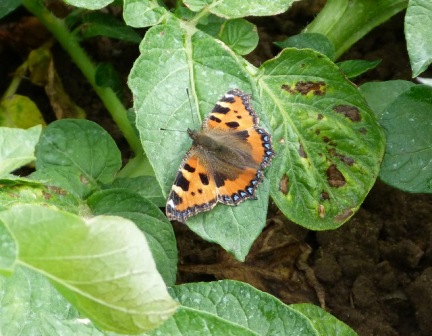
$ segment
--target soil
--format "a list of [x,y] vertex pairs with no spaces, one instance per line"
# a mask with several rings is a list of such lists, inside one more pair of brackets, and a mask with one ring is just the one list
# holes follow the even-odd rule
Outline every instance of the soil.
[[[322,306],[361,335],[431,335],[432,321],[429,314],[432,303],[432,195],[408,194],[377,181],[360,209],[351,220],[337,230],[322,232],[308,231],[290,222],[271,204],[266,228],[255,243],[245,263],[238,262],[217,246],[204,241],[190,231],[185,225],[174,224],[180,255],[178,282],[209,281],[216,279],[238,279],[247,282],[280,298],[286,303],[311,302]],[[382,59],[379,67],[354,80],[357,85],[370,80],[412,79],[403,32],[403,12],[370,33],[344,55],[343,59]],[[0,89],[3,93],[9,83],[9,76],[26,58],[28,52],[47,38],[47,34],[38,22],[30,18],[24,10],[18,10],[0,23]],[[325,0],[297,2],[287,13],[275,17],[250,19],[257,25],[260,36],[260,43],[256,51],[247,57],[255,66],[274,56],[280,51],[273,43],[300,32],[303,27],[315,17]],[[69,94],[87,113],[87,118],[98,122],[112,134],[127,159],[129,155],[125,141],[99,100],[75,66],[58,46],[54,46],[53,51],[56,67]],[[138,46],[102,38],[94,38],[84,43],[85,47],[95,60],[114,64],[124,83],[134,60],[138,55]],[[55,120],[55,114],[42,88],[24,82],[19,93],[31,96],[42,111],[47,121]],[[131,106],[131,96],[125,83],[123,93],[125,106]]]

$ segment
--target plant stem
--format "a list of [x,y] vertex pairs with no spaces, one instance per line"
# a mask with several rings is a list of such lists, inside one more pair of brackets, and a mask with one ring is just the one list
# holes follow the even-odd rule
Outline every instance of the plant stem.
[[79,44],[77,39],[67,28],[63,20],[56,17],[49,11],[44,6],[40,0],[22,0],[22,3],[28,11],[37,17],[52,34],[70,56],[74,62],[82,72],[102,101],[128,142],[132,150],[136,153],[142,152],[142,148],[140,142],[135,133],[133,128],[128,119],[126,111],[123,105],[111,88],[103,87],[98,86],[95,82],[95,77],[96,67]]
[[355,43],[375,27],[384,22],[394,15],[407,7],[408,0],[328,0],[325,6],[314,20],[305,28],[304,32],[311,33],[319,33],[325,35],[334,44],[335,50],[335,60],[339,57]]

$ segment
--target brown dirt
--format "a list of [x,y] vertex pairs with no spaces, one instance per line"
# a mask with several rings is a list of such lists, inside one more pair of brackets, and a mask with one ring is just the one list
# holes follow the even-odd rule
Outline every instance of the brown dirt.
[[[180,255],[178,282],[203,281],[226,278],[243,280],[282,299],[285,303],[308,302],[325,305],[326,309],[362,335],[429,335],[432,328],[432,321],[429,317],[432,297],[432,195],[407,194],[377,182],[357,214],[338,230],[323,232],[308,231],[290,222],[279,213],[276,207],[270,206],[268,225],[254,245],[245,263],[239,263],[218,247],[202,240],[182,225],[175,225]],[[344,59],[382,59],[380,66],[357,79],[357,85],[369,80],[410,79],[410,70],[403,33],[403,13],[369,34],[344,55]],[[261,41],[256,51],[247,58],[256,65],[275,55],[279,49],[272,44],[298,32],[313,19],[325,0],[297,2],[288,13],[274,18],[253,18],[258,27]],[[36,43],[37,38],[44,38],[43,28],[37,35],[34,22],[27,28],[21,21],[28,15],[23,11],[19,11],[0,23],[0,63],[7,66],[0,67],[0,91],[4,91],[8,84],[7,76],[25,59],[27,53]],[[64,85],[74,101],[87,111],[89,119],[94,120],[111,132],[122,149],[125,143],[103,106],[74,65],[59,47],[54,47],[55,61]],[[101,39],[93,39],[84,44],[94,59],[113,63],[125,79],[138,53],[137,46]],[[21,94],[31,95],[48,120],[54,120],[53,112],[42,88],[26,84],[19,89]],[[125,85],[125,106],[131,106],[131,99]],[[24,34],[14,33],[11,39],[10,31],[24,28]],[[30,42],[25,36],[34,36]]]

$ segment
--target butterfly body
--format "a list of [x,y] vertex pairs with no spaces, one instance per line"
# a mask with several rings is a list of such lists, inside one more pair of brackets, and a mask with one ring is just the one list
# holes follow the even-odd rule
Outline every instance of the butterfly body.
[[258,127],[258,118],[250,103],[250,96],[237,89],[228,92],[223,96],[203,123],[200,131],[188,129],[188,133],[194,143],[183,159],[167,201],[166,212],[169,219],[184,222],[190,217],[198,213],[212,209],[218,202],[229,205],[236,205],[247,199],[255,199],[256,188],[263,178],[262,170],[269,166],[274,153],[272,148],[270,135],[263,129]]

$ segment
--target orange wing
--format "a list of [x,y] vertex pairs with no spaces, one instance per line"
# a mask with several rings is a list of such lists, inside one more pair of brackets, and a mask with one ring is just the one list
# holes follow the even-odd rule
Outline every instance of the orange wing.
[[171,220],[176,220],[184,223],[188,218],[201,212],[210,210],[217,204],[217,190],[214,178],[208,171],[205,166],[205,162],[200,158],[194,147],[192,147],[185,156],[180,166],[166,204],[166,211],[167,217]]

